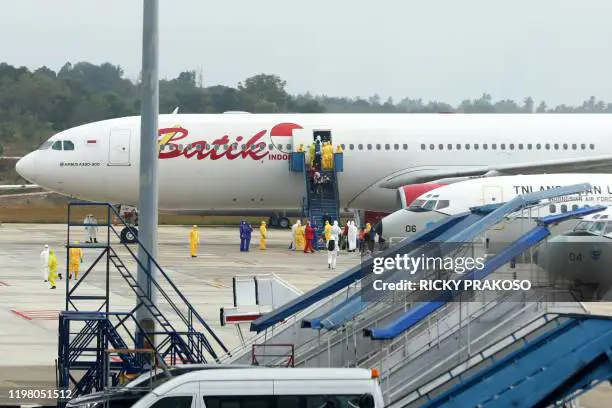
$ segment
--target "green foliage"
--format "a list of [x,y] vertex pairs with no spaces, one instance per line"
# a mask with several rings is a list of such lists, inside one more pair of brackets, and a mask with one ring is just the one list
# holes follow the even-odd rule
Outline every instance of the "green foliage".
[[[33,149],[52,134],[84,123],[116,117],[138,115],[140,110],[139,84],[125,78],[121,67],[107,63],[97,65],[86,62],[79,62],[75,64],[66,63],[57,73],[47,67],[42,67],[32,71],[24,67],[15,67],[5,63],[0,63],[0,154],[20,155]],[[246,111],[256,113],[288,112],[294,113],[413,113],[461,112],[468,113],[612,113],[612,105],[591,97],[580,106],[573,107],[564,105],[549,108],[544,101],[536,102],[530,96],[519,102],[508,100],[494,101],[490,94],[485,93],[476,99],[466,99],[455,107],[443,102],[435,101],[425,102],[421,99],[405,98],[396,103],[390,98],[385,99],[376,94],[368,98],[354,98],[289,94],[286,89],[287,83],[278,76],[262,73],[246,79],[234,88],[220,85],[201,87],[195,71],[184,71],[173,79],[160,81],[160,112],[169,113],[179,106],[181,113],[220,113],[226,111]]]

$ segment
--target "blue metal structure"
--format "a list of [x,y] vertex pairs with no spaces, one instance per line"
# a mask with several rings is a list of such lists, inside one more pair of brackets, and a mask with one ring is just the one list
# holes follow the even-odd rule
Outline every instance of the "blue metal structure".
[[[331,183],[325,183],[321,185],[321,194],[314,193],[315,188],[309,176],[308,171],[309,166],[306,165],[306,159],[305,152],[293,152],[290,157],[289,166],[291,172],[304,172],[305,193],[303,209],[305,217],[314,223],[317,237],[322,237],[324,228],[323,217],[326,212],[332,220],[340,220],[340,209],[338,180],[337,173],[343,171],[343,153],[334,153],[334,165],[333,169],[325,170],[321,170],[320,175],[329,177]],[[324,248],[324,243],[320,239],[316,244],[318,249]]]
[[[445,382],[438,382],[436,387],[427,387],[428,391],[423,391],[418,406],[430,408],[439,407],[545,407],[566,402],[591,389],[604,381],[612,381],[612,318],[601,316],[569,314],[561,314],[552,318],[545,328],[524,336],[491,355],[483,355],[479,363],[480,370],[469,370],[453,375],[454,370],[449,370],[450,378]],[[393,403],[392,406],[409,406]]]
[[[528,198],[519,197],[512,202],[504,204],[489,205],[482,207],[472,208],[470,213],[463,214],[464,218],[451,228],[437,234],[430,240],[421,239],[425,241],[422,246],[414,249],[413,255],[419,256],[430,251],[435,251],[438,256],[442,256],[460,248],[466,242],[471,240],[478,235],[497,223],[506,215],[517,210],[526,204],[528,205],[538,201]],[[303,322],[303,327],[310,327],[314,329],[325,329],[330,330],[338,328],[359,314],[369,303],[364,297],[362,293],[356,293],[319,317]],[[554,218],[544,218],[540,220],[549,224],[562,221],[573,216],[579,216],[603,210],[606,206],[584,208],[568,213],[550,216]],[[406,277],[405,273],[400,272],[386,278],[385,282],[396,282]],[[398,253],[402,254],[411,253],[404,246]],[[434,224],[428,231],[434,232],[437,228]],[[551,190],[547,190],[545,198],[549,198]],[[441,244],[427,248],[432,242]],[[387,253],[382,253],[379,257],[388,257]],[[363,263],[364,270],[369,266]],[[427,308],[434,307],[432,302]],[[532,196],[540,193],[533,193]]]
[[[120,364],[109,363],[109,356],[99,351],[108,349],[110,344],[114,349],[136,349],[151,348],[159,361],[167,358],[171,364],[182,363],[204,363],[208,361],[219,361],[222,354],[229,353],[225,345],[188,301],[159,264],[148,254],[153,267],[158,271],[157,280],[149,275],[148,288],[143,288],[120,257],[111,242],[112,238],[120,240],[120,230],[128,226],[113,206],[107,203],[87,203],[77,202],[68,204],[68,215],[67,252],[72,248],[97,249],[102,251],[78,281],[66,279],[66,311],[61,313],[59,325],[58,372],[58,387],[65,390],[73,386],[74,396],[94,390],[101,391],[107,384],[108,372],[101,369],[107,365],[114,374],[143,372],[146,368],[134,353],[123,353]],[[105,242],[94,244],[75,244],[71,239],[71,227],[85,227],[84,222],[73,222],[75,207],[102,207],[106,215],[104,222],[100,222],[95,226],[106,228]],[[136,296],[136,306],[127,313],[110,313],[110,291],[111,271],[123,280]],[[146,310],[154,318],[157,329],[152,332],[134,320],[138,310]],[[97,276],[98,282],[90,285],[90,289],[102,286],[100,294],[80,294],[83,281],[95,279],[91,276]],[[129,244],[122,243],[130,258],[139,266],[148,271]],[[165,304],[163,310],[148,295],[153,287]],[[104,264],[105,275],[101,286],[99,270],[92,272],[98,264]],[[132,321],[136,335],[127,330],[126,322]],[[72,371],[86,371],[78,381]],[[118,228],[112,225],[113,216],[120,221]],[[91,302],[100,301],[99,307],[92,309]],[[136,245],[140,246],[140,251],[146,251],[137,239]],[[84,309],[82,305],[84,301],[89,303]],[[90,354],[95,350],[99,350],[95,355]]]

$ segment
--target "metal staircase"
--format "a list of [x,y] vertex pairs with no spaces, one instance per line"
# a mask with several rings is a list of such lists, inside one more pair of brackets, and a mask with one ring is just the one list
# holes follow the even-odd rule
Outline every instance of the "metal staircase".
[[305,184],[305,196],[303,200],[303,209],[304,215],[314,224],[317,240],[317,249],[321,249],[325,247],[324,240],[318,239],[323,236],[324,227],[323,216],[327,213],[331,219],[331,223],[336,220],[340,223],[340,206],[338,180],[337,173],[343,171],[343,153],[334,153],[334,167],[331,169],[324,169],[320,171],[322,177],[329,177],[330,182],[321,184],[321,189],[320,194],[315,192],[316,191],[308,172],[308,168],[304,152],[294,152],[291,157],[290,164],[290,170],[294,172],[303,172]]
[[558,313],[544,315],[516,330],[503,339],[471,356],[438,376],[421,385],[410,394],[400,400],[392,401],[389,407],[461,407],[465,406],[494,407],[502,406],[543,407],[560,404],[573,399],[603,382],[612,380],[612,362],[609,357],[612,344],[612,319],[608,317]]
[[[96,391],[103,391],[109,384],[110,377],[114,385],[121,375],[142,373],[156,365],[164,368],[166,364],[219,362],[221,357],[228,354],[228,349],[189,302],[159,264],[145,251],[151,261],[151,267],[157,270],[156,277],[152,276],[149,269],[138,258],[135,250],[128,244],[121,241],[121,229],[127,225],[111,204],[104,203],[69,203],[67,249],[76,248],[100,252],[78,281],[66,279],[66,310],[60,314],[59,325],[58,372],[58,389],[67,390],[72,388],[73,397]],[[97,239],[103,243],[79,244],[71,241],[71,227],[77,226],[84,227],[83,223],[72,221],[74,207],[85,206],[103,208],[98,214],[106,213],[104,222],[100,222],[95,226],[106,228],[105,239]],[[136,305],[127,312],[110,312],[110,292],[111,276],[118,276],[136,296]],[[116,245],[125,249],[129,258],[142,268],[148,277],[147,288],[142,287],[115,249],[112,239],[121,243]],[[136,312],[144,307],[155,321],[156,331],[147,331],[135,320]],[[117,228],[110,223],[114,216],[120,220]],[[157,303],[148,295],[157,292]],[[82,376],[76,375],[76,371],[86,371]],[[104,290],[103,294],[91,293],[96,290]],[[106,274],[99,274],[102,266]],[[135,245],[141,245],[137,239]],[[110,354],[118,354],[114,358]]]

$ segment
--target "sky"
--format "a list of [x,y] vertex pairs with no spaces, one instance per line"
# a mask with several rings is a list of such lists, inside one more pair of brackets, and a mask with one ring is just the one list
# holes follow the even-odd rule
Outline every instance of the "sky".
[[[455,103],[489,92],[495,100],[510,98],[520,101],[531,95],[536,102],[544,100],[550,105],[563,104],[577,105],[592,95],[612,103],[612,2],[608,0],[517,0],[506,2],[488,0],[438,1],[390,0],[375,1],[353,0],[311,0],[304,2],[273,0],[251,1],[160,0],[159,17],[160,78],[172,78],[184,70],[201,69],[204,85],[236,86],[239,81],[258,73],[275,74],[286,80],[288,92],[367,97],[377,93],[384,99],[390,96],[397,102],[406,97]],[[35,68],[45,65],[56,70],[69,61],[108,62],[121,66],[128,77],[136,79],[141,66],[143,0],[0,0],[0,61]]]

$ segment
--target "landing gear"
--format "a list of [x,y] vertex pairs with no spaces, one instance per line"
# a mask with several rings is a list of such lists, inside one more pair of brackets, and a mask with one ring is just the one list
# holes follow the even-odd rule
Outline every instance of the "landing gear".
[[127,227],[123,228],[120,234],[122,244],[123,243],[132,244],[137,242],[138,236],[138,229],[134,227]]
[[284,217],[280,217],[277,215],[272,215],[271,217],[270,215],[268,222],[268,226],[273,228],[286,229],[290,228],[290,221],[288,218]]
[[288,229],[290,226],[290,222],[288,218],[284,217],[283,217],[278,220],[278,227],[281,229]]

